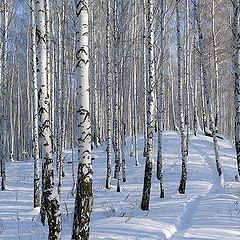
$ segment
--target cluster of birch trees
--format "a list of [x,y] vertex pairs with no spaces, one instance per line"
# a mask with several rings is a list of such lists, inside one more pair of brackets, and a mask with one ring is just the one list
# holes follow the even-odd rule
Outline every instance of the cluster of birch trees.
[[[160,197],[164,198],[164,189],[162,164],[162,134],[164,130],[179,130],[181,138],[182,170],[178,193],[184,194],[186,190],[188,146],[190,131],[197,135],[200,130],[213,139],[217,172],[223,181],[223,175],[218,148],[219,133],[235,138],[238,168],[240,175],[240,72],[239,68],[240,54],[240,39],[239,0],[226,1],[218,0],[105,0],[90,1],[86,0],[67,1],[63,0],[18,0],[2,0],[0,4],[0,53],[0,84],[1,88],[0,107],[0,134],[1,186],[3,191],[6,187],[6,162],[34,158],[34,207],[41,206],[41,220],[44,224],[47,215],[49,228],[49,239],[61,239],[61,218],[59,197],[65,174],[65,164],[64,149],[78,147],[79,166],[76,180],[73,167],[73,185],[72,192],[76,195],[72,239],[88,239],[90,217],[92,205],[92,180],[91,147],[106,142],[106,188],[110,190],[113,176],[116,180],[117,192],[121,190],[121,182],[126,182],[126,161],[130,157],[125,155],[126,136],[131,136],[131,156],[135,165],[139,166],[139,154],[143,154],[146,160],[141,209],[149,210],[154,147],[158,149],[157,164],[157,178],[160,183]],[[138,135],[144,135],[145,143],[143,153],[138,151]],[[158,145],[153,147],[153,137],[157,131]],[[58,173],[54,182],[54,172]],[[40,181],[42,188],[40,192]]]

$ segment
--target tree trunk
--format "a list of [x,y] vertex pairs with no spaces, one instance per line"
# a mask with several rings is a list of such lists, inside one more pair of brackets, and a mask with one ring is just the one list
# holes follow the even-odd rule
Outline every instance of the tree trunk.
[[146,29],[146,7],[145,0],[143,0],[143,34],[142,43],[143,47],[142,60],[143,67],[142,68],[143,74],[142,72],[143,78],[144,97],[144,110],[143,108],[144,114],[144,144],[143,157],[146,157],[147,153],[147,73],[146,52],[146,34],[147,36]]
[[65,20],[65,2],[66,1],[62,0],[62,5],[61,26],[61,33],[62,31],[61,38],[62,36],[61,45],[62,43],[61,50],[61,63],[59,63],[61,66],[61,93],[60,110],[61,108],[60,115],[60,130],[61,128],[60,136],[60,140],[59,159],[58,158],[59,166],[59,176],[58,189],[58,193],[62,192],[61,191],[62,181],[62,177],[66,176],[65,175],[64,169],[65,153],[64,154],[65,148],[65,128],[66,110],[65,112],[66,106],[66,82],[65,84],[66,79],[65,68],[66,68],[65,51]]
[[216,40],[215,23],[215,0],[212,0],[212,39],[214,51],[214,90],[215,108],[215,123],[216,131],[218,131],[219,112],[219,89],[218,91],[219,85],[219,78],[218,61],[217,43]]
[[47,47],[45,21],[45,7],[44,0],[35,0],[36,20],[37,20],[36,33],[37,41],[38,77],[38,106],[39,128],[39,135],[41,143],[42,148],[43,168],[43,181],[42,183],[43,187],[41,211],[41,218],[43,225],[45,221],[45,215],[46,213],[48,218],[49,234],[48,239],[61,239],[61,216],[59,199],[58,195],[54,189],[54,179],[52,154],[51,133],[50,129],[49,106],[49,96],[47,86]]
[[154,90],[155,86],[154,59],[154,38],[153,15],[153,0],[148,0],[147,7],[148,41],[148,71],[147,94],[147,142],[145,170],[143,192],[142,196],[141,209],[144,211],[149,209],[152,175],[153,153],[153,145],[154,123]]
[[31,11],[32,25],[32,33],[31,31],[32,37],[32,71],[33,75],[32,79],[33,89],[33,148],[34,168],[34,208],[40,206],[40,201],[39,182],[40,178],[39,173],[40,169],[39,168],[39,149],[38,122],[38,96],[37,75],[37,69],[36,48],[36,35],[35,28],[36,30],[35,21],[35,11],[34,0],[30,0]]
[[58,17],[58,70],[57,68],[58,73],[58,77],[56,81],[56,127],[56,164],[58,171],[59,169],[60,161],[61,155],[60,157],[61,147],[61,103],[62,97],[61,99],[62,93],[62,66],[63,68],[62,64],[63,60],[61,59],[63,58],[62,54],[64,50],[62,50],[63,46],[62,41],[63,40],[62,35],[62,22],[61,15],[58,11],[57,15]]
[[190,78],[189,80],[190,72],[190,65],[189,67],[190,60],[190,56],[189,33],[189,1],[187,0],[185,2],[185,14],[184,19],[185,17],[184,38],[184,43],[185,47],[184,56],[184,77],[185,93],[184,91],[185,99],[185,118],[184,116],[185,121],[185,125],[187,137],[186,144],[187,144],[187,148],[188,150],[189,136],[189,115],[190,111],[189,107],[190,103],[190,91],[189,84]]
[[183,107],[183,89],[182,68],[182,53],[181,38],[180,17],[179,10],[179,6],[180,0],[176,0],[176,13],[177,33],[177,46],[178,66],[178,97],[179,115],[180,129],[181,139],[181,143],[182,163],[182,167],[181,178],[179,188],[179,192],[180,194],[184,194],[186,189],[187,175],[187,159],[188,155],[187,140],[187,135],[185,129],[184,123],[185,123]]
[[7,154],[6,151],[6,129],[7,125],[6,118],[6,111],[7,83],[7,55],[8,27],[7,4],[7,0],[4,0],[3,19],[3,40],[2,57],[2,61],[1,82],[1,95],[2,93],[1,100],[1,135],[0,133],[1,140],[0,138],[1,146],[1,155],[0,153],[1,161],[1,176],[2,180],[1,185],[1,189],[3,192],[6,188],[6,176],[5,167]]
[[165,9],[163,8],[167,5],[165,5],[165,1],[161,1],[160,10],[160,62],[160,78],[158,84],[158,95],[157,93],[158,109],[157,113],[158,121],[158,145],[157,166],[157,178],[160,182],[160,198],[164,198],[163,176],[163,166],[162,159],[163,161],[162,146],[162,134],[163,130],[164,114],[164,96],[165,88],[164,90],[165,85],[164,78],[164,67],[163,63],[164,59],[164,49],[165,23]]
[[76,53],[77,63],[77,96],[78,102],[77,111],[78,157],[79,162],[76,195],[72,234],[72,239],[76,240],[81,239],[85,240],[89,239],[90,216],[91,216],[93,198],[92,187],[92,175],[93,173],[91,159],[91,126],[89,96],[89,77],[88,73],[89,69],[89,60],[88,37],[88,0],[78,0],[76,3],[77,25],[77,49]]
[[113,69],[114,67],[114,116],[113,120],[114,130],[114,141],[115,161],[115,167],[114,176],[117,180],[117,192],[120,192],[120,188],[121,168],[121,157],[120,140],[121,136],[120,135],[120,121],[119,114],[120,116],[119,99],[120,94],[119,91],[119,77],[118,64],[119,38],[119,34],[117,30],[118,5],[117,0],[114,0],[113,13],[113,17],[114,41],[113,58],[114,64]]
[[204,41],[201,25],[200,15],[199,8],[199,2],[197,5],[195,0],[194,4],[195,12],[195,16],[197,23],[199,37],[199,41],[200,57],[202,68],[202,73],[204,88],[204,94],[205,94],[209,118],[210,130],[212,134],[214,146],[215,156],[216,165],[217,171],[221,181],[222,184],[223,182],[223,174],[220,162],[219,150],[218,141],[217,143],[216,128],[214,122],[212,107],[212,101],[209,84],[209,81],[207,73],[207,65]]
[[111,188],[111,177],[112,171],[111,156],[112,154],[111,149],[112,133],[112,129],[111,124],[112,126],[111,111],[111,92],[110,67],[110,2],[111,1],[107,0],[107,16],[106,35],[106,76],[107,82],[106,87],[107,107],[107,150],[106,148],[107,154],[107,169],[106,184],[106,188],[109,189]]
[[235,0],[231,3],[233,3],[233,21],[232,25],[233,37],[233,67],[234,71],[235,87],[234,91],[235,103],[235,143],[237,159],[237,163],[238,173],[240,177],[240,30],[239,32],[240,24],[240,19],[239,21],[240,15],[240,2],[239,0]]

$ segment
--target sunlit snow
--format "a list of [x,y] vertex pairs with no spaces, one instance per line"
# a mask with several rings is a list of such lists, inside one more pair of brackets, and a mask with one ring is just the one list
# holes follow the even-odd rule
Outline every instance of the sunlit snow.
[[[234,181],[237,171],[234,146],[231,141],[219,139],[221,161],[223,168],[225,182],[223,189],[216,171],[212,139],[201,134],[196,137],[191,134],[188,164],[188,172],[187,193],[183,195],[178,194],[178,187],[181,169],[180,142],[178,133],[172,132],[165,132],[163,136],[163,163],[165,198],[159,199],[159,182],[156,178],[156,165],[154,164],[150,205],[150,210],[144,212],[140,210],[144,169],[143,146],[143,138],[139,136],[139,158],[140,166],[134,166],[134,159],[130,157],[131,139],[127,139],[126,151],[127,163],[127,182],[121,184],[121,193],[116,193],[116,181],[112,179],[112,190],[105,190],[106,160],[105,144],[93,150],[94,188],[94,202],[91,225],[90,240],[100,239],[107,240],[113,239],[118,240],[162,240],[166,239],[175,240],[185,239],[194,240],[201,239],[222,240],[240,240],[240,182]],[[49,227],[41,225],[39,217],[39,208],[33,210],[33,162],[30,160],[22,162],[8,162],[6,167],[7,175],[7,190],[0,193],[0,239],[7,240],[47,239]],[[71,160],[71,151],[66,151],[66,175],[63,179],[61,199],[61,206],[63,222],[63,231],[62,236],[63,240],[71,239],[71,234],[74,204],[74,198],[71,193],[72,187]],[[75,170],[77,167],[77,158],[75,154]],[[155,139],[155,153],[157,144],[157,139]]]

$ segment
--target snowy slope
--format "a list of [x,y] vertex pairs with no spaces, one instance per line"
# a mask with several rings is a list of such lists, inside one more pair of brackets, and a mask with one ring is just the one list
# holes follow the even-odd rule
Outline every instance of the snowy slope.
[[[127,159],[127,182],[122,184],[120,193],[116,193],[116,181],[112,181],[113,185],[111,190],[105,190],[106,160],[105,147],[104,145],[93,151],[95,158],[93,162],[94,168],[94,206],[91,225],[91,240],[99,239],[134,240],[168,239],[172,240],[189,239],[214,239],[235,240],[240,239],[240,182],[235,182],[236,169],[235,150],[233,145],[228,140],[219,140],[221,161],[223,167],[225,182],[222,188],[216,172],[212,139],[201,135],[197,137],[191,135],[188,166],[188,175],[187,192],[184,196],[177,193],[181,170],[180,143],[178,134],[174,132],[165,132],[163,138],[165,199],[159,199],[159,183],[156,177],[156,168],[154,164],[153,179],[149,211],[142,212],[140,208],[144,168],[144,160],[142,156],[143,146],[143,138],[139,138],[139,146],[140,166],[134,166],[134,160],[129,156],[130,148],[130,139],[127,139],[126,153]],[[7,190],[0,193],[0,239],[20,239],[24,240],[33,239],[47,239],[47,227],[40,224],[38,213],[39,209],[32,209],[33,202],[32,195],[33,164],[31,160],[26,162],[12,162],[7,164]],[[71,239],[71,228],[74,199],[71,194],[72,183],[71,170],[71,164],[66,164],[67,175],[64,179],[63,192],[61,197],[63,217],[63,239]],[[71,157],[71,152],[66,150],[67,162]]]

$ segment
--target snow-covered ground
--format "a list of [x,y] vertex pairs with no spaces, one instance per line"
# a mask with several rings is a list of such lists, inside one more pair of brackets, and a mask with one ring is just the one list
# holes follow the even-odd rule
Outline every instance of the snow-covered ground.
[[[178,134],[174,132],[165,132],[163,138],[165,199],[159,199],[159,182],[156,178],[156,165],[154,164],[150,205],[150,210],[144,212],[140,210],[144,169],[144,160],[142,156],[143,146],[143,138],[139,137],[139,154],[140,166],[135,167],[133,158],[129,156],[130,150],[130,139],[127,139],[126,153],[127,159],[127,182],[122,184],[120,193],[116,193],[116,180],[112,181],[113,185],[111,190],[105,190],[106,160],[105,144],[93,150],[94,180],[94,202],[91,225],[91,240],[99,239],[134,240],[162,240],[166,239],[175,240],[185,239],[240,240],[240,182],[234,181],[237,171],[234,145],[229,141],[219,139],[221,162],[223,167],[225,182],[222,188],[216,172],[212,139],[201,135],[197,137],[191,135],[188,165],[188,172],[187,193],[183,195],[178,194],[178,187],[181,171],[180,142]],[[33,209],[33,164],[31,160],[22,162],[7,162],[7,190],[0,193],[0,239],[9,240],[47,239],[49,227],[40,225],[39,214],[39,209]],[[63,191],[61,197],[62,207],[63,227],[62,240],[71,239],[71,230],[73,213],[74,199],[71,193],[72,185],[71,163],[67,163],[71,160],[71,151],[66,151],[66,176],[63,181]]]

